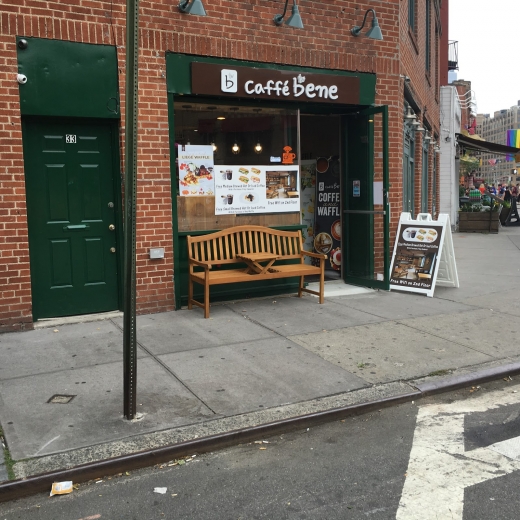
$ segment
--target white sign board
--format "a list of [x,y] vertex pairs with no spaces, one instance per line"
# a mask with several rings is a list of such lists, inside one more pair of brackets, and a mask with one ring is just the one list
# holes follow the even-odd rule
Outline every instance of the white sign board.
[[238,214],[257,213],[300,212],[300,201],[301,189],[299,181],[299,165],[264,166],[258,165],[249,165],[235,166],[217,165],[215,169],[215,214]]
[[390,269],[390,289],[421,293],[431,297],[433,296],[436,283],[444,286],[459,287],[449,216],[445,214],[439,215],[439,220],[433,221],[430,214],[419,214],[416,219],[412,219],[410,213],[401,213]]

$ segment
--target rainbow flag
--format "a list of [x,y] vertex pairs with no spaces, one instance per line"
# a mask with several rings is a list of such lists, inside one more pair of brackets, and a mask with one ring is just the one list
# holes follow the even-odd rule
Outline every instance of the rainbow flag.
[[[518,148],[520,148],[520,130],[516,129],[514,130],[507,130],[506,132],[506,136],[507,146]],[[507,161],[513,161],[514,158],[513,155],[507,155]]]

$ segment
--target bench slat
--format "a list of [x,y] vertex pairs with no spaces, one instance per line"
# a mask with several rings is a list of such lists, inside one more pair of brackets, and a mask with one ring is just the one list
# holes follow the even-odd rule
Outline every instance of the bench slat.
[[218,237],[218,244],[219,260],[223,260],[225,257],[224,258],[223,245],[223,239],[224,237],[220,236],[222,237]]

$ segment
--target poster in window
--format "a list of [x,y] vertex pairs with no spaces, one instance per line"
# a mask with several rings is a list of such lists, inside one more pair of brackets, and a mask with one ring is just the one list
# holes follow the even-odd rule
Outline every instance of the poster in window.
[[251,165],[246,164],[241,166],[223,165],[216,166],[215,177],[215,215],[226,214],[300,212],[300,200],[299,169],[298,165],[284,166],[273,166]]
[[182,196],[189,196],[214,195],[215,191],[214,170],[214,155],[212,146],[200,145],[179,145],[177,152],[179,175],[179,194]]
[[338,159],[334,159],[328,160],[326,165],[320,170],[319,158],[316,179],[317,190],[316,193],[315,214],[314,233],[314,251],[318,253],[326,254],[328,258],[326,265],[326,270],[340,272],[341,268],[341,224],[340,201],[340,181],[339,177],[340,165]]

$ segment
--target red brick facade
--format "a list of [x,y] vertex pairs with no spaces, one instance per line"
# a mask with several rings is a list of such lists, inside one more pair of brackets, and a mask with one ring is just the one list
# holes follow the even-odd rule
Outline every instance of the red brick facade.
[[[432,135],[439,135],[438,61],[435,8],[437,1],[431,0],[431,62],[430,73],[425,72],[425,26],[424,1],[416,1],[416,31],[408,29],[408,0],[377,1],[361,4],[347,0],[331,0],[323,3],[310,0],[297,0],[305,28],[276,27],[271,19],[283,10],[284,2],[267,0],[203,0],[208,16],[201,17],[179,13],[175,1],[140,2],[138,201],[137,218],[137,310],[142,314],[174,309],[171,187],[165,53],[169,52],[377,74],[376,104],[389,106],[391,242],[402,205],[402,161],[404,91],[408,88],[422,120],[430,126]],[[0,45],[0,151],[0,331],[32,327],[30,273],[19,91],[16,79],[17,69],[16,36],[56,39],[95,44],[113,45],[117,47],[122,116],[120,132],[124,136],[125,34],[125,1],[69,0],[54,2],[35,0],[4,0],[0,9],[1,22]],[[376,10],[384,41],[351,36],[350,28],[360,24],[368,7]],[[416,207],[420,207],[421,145],[419,138],[416,148]],[[146,252],[152,246],[165,248],[165,259],[151,262]],[[432,188],[430,183],[428,196],[431,208]],[[121,151],[125,144],[121,136]]]

